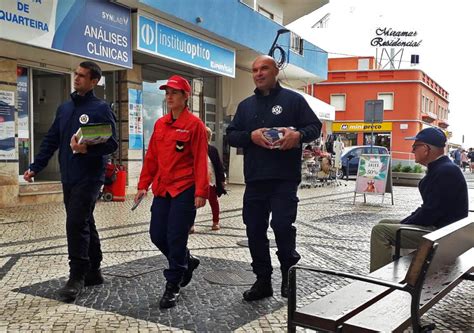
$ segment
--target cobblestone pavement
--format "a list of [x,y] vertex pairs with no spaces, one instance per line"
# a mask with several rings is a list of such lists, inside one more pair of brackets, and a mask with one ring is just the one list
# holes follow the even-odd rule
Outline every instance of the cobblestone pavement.
[[[150,195],[134,212],[130,211],[133,197],[128,197],[126,202],[98,203],[95,214],[104,253],[103,269],[107,280],[104,285],[86,288],[74,303],[68,304],[58,300],[55,291],[65,280],[68,270],[63,206],[59,204],[48,204],[0,210],[1,245],[0,250],[0,331],[82,331],[87,332],[128,331],[146,331],[281,332],[286,330],[286,302],[276,291],[275,296],[257,302],[247,303],[242,300],[242,293],[253,281],[248,250],[245,246],[245,230],[241,218],[243,186],[232,185],[229,194],[221,198],[221,231],[211,231],[211,214],[208,205],[198,212],[195,234],[190,236],[189,246],[193,254],[201,258],[201,264],[195,273],[192,282],[184,289],[178,307],[161,311],[158,306],[164,285],[162,269],[167,263],[149,239],[148,230]],[[360,197],[353,206],[353,180],[341,185],[299,190],[300,202],[297,221],[298,235],[298,249],[302,257],[301,263],[359,273],[368,273],[370,228],[380,219],[403,217],[421,203],[417,188],[394,187],[395,206],[390,205],[390,197],[370,196],[366,205]],[[436,322],[438,330],[459,331],[474,331],[473,314],[474,282],[464,281],[422,318],[427,322]],[[345,285],[347,281],[329,277],[307,275],[299,292],[300,304],[305,304]],[[470,190],[470,208],[474,208],[474,175],[466,174]],[[273,279],[275,290],[279,291],[280,277],[279,269],[275,269]],[[275,266],[278,261],[272,246],[272,259]],[[274,238],[270,230],[268,238]]]

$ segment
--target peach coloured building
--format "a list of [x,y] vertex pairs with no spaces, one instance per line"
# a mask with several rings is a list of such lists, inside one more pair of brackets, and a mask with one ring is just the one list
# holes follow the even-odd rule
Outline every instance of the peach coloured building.
[[447,133],[449,107],[448,92],[422,70],[416,69],[397,69],[381,70],[375,69],[375,59],[371,57],[329,58],[328,69],[328,79],[309,88],[314,96],[336,108],[336,116],[331,128],[326,128],[327,133],[333,133],[344,141],[346,146],[371,144],[372,138],[372,123],[364,123],[364,116],[365,100],[384,100],[383,122],[373,124],[373,133],[374,144],[386,146],[391,153],[394,164],[399,161],[405,164],[414,162],[414,156],[411,152],[412,141],[405,140],[405,137],[413,136],[422,129],[428,127],[439,127]]

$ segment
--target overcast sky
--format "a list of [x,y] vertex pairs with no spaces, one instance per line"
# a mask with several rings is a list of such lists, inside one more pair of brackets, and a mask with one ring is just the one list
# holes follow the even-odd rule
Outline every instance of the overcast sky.
[[[330,58],[345,54],[357,56],[376,56],[376,49],[369,45],[378,27],[390,27],[395,30],[416,31],[419,35],[413,39],[423,40],[418,48],[405,48],[402,68],[410,68],[410,54],[420,55],[420,63],[417,67],[425,72],[449,93],[449,131],[454,132],[451,142],[461,144],[463,134],[465,148],[474,147],[474,111],[473,107],[474,87],[472,83],[474,76],[474,67],[472,63],[473,49],[471,35],[474,31],[474,21],[471,1],[457,0],[448,1],[432,0],[330,0],[329,4],[291,24],[289,27],[304,38],[328,52]],[[329,27],[324,29],[311,29],[312,25],[322,16],[322,12],[330,12]]]

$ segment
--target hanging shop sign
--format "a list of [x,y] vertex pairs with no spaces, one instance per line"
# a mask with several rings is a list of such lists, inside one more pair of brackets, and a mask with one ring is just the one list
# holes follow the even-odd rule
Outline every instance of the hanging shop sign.
[[0,160],[15,160],[15,93],[11,91],[0,90]]
[[235,77],[235,50],[222,47],[215,44],[170,27],[138,13],[137,18],[137,50],[148,53],[192,66],[208,71],[233,78]]
[[131,32],[130,9],[102,0],[89,0],[61,1],[57,0],[41,1],[23,1],[0,1],[0,38],[15,41],[22,43],[72,54],[87,58],[132,69]]
[[353,122],[348,122],[346,123],[333,123],[332,128],[333,132],[384,132],[392,130],[392,122],[375,123]]
[[132,89],[128,89],[129,111],[129,149],[134,150],[143,150],[143,120],[142,105],[143,107],[142,98],[142,90]]

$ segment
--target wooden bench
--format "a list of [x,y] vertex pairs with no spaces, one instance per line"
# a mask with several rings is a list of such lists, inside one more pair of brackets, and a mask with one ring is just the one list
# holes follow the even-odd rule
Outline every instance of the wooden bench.
[[[474,259],[474,215],[423,236],[416,252],[398,259],[366,276],[300,265],[293,266],[289,272],[288,325],[288,332],[295,332],[297,326],[313,329],[338,332],[384,332],[401,331],[411,325],[414,332],[422,332],[434,329],[434,324],[421,326],[420,317],[464,279],[472,279]],[[336,276],[355,280],[356,281],[303,307],[296,309],[296,296],[297,290],[296,279],[298,270],[303,270]]]

